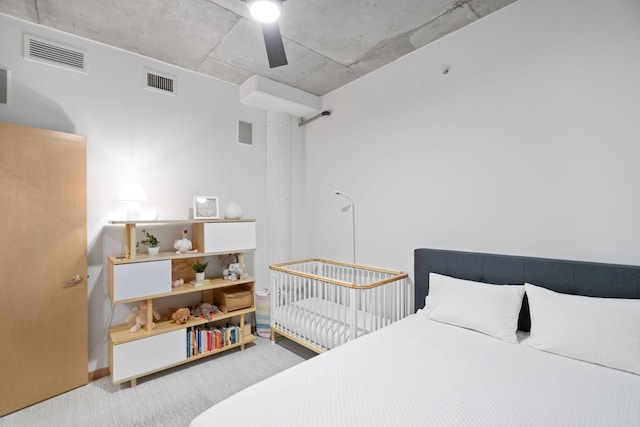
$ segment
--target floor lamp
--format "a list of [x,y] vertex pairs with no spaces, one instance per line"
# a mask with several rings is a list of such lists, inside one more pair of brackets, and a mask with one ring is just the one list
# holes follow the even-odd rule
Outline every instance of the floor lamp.
[[355,204],[351,198],[340,191],[336,190],[335,194],[343,197],[347,199],[350,203],[352,214],[352,238],[353,260],[353,264],[356,264],[356,240],[355,235],[356,231],[355,210]]

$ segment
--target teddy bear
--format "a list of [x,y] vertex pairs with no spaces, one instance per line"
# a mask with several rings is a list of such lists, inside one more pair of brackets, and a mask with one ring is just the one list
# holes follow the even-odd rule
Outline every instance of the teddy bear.
[[227,254],[221,255],[218,257],[221,266],[226,268],[229,264],[238,262],[238,258],[237,254],[231,253],[232,254]]
[[[130,332],[135,333],[147,324],[147,305],[146,301],[141,301],[138,307],[135,308],[126,319],[127,324],[130,326]],[[153,309],[153,318],[158,321],[161,317],[155,307]],[[151,329],[155,328],[155,323],[151,322]]]
[[215,314],[219,313],[219,309],[214,305],[204,302],[196,305],[191,308],[191,314],[196,317],[202,316],[207,320],[211,320],[211,313]]
[[173,313],[171,317],[172,317],[173,323],[183,324],[192,319],[189,308],[179,308]]
[[224,279],[229,280],[237,280],[241,278],[242,278],[242,272],[239,263],[233,263],[223,270],[223,275]]

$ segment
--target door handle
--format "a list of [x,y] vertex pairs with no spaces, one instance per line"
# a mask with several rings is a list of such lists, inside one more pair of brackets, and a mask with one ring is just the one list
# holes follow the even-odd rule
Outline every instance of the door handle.
[[66,282],[65,285],[66,286],[73,286],[78,284],[82,282],[83,278],[79,275],[75,275],[71,280]]

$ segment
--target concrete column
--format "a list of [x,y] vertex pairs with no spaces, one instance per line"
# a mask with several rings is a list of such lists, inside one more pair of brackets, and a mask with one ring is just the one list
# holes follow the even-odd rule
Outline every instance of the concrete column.
[[267,259],[269,264],[291,261],[291,223],[292,217],[291,210],[291,155],[292,143],[291,116],[287,113],[266,110],[266,148],[267,192],[266,196],[267,218]]

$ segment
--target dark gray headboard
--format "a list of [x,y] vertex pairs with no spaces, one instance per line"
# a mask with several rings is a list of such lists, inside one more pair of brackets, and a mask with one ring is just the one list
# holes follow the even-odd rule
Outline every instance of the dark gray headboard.
[[[640,266],[633,266],[514,256],[476,253],[431,249],[416,249],[414,256],[415,310],[423,307],[429,287],[429,273],[433,272],[458,278],[497,284],[522,284],[527,282],[559,292],[570,294],[599,297],[640,299]],[[528,331],[530,326],[528,304],[525,297],[519,321],[519,330]]]

